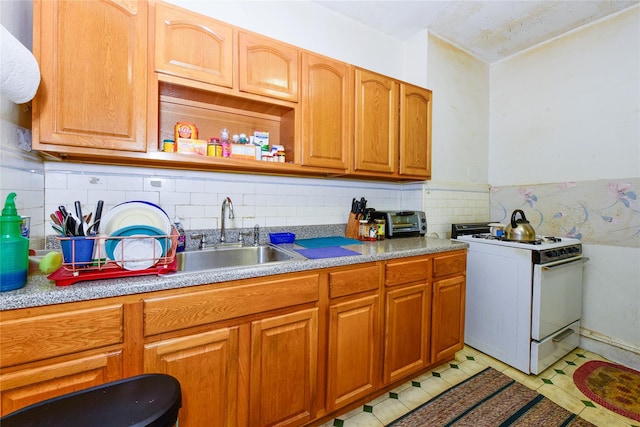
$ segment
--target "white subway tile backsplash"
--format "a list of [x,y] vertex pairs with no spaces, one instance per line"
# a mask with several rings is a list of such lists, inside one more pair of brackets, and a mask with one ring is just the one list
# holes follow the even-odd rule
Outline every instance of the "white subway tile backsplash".
[[[84,209],[92,212],[98,199],[104,200],[107,209],[125,201],[143,200],[159,204],[172,219],[178,216],[187,230],[214,229],[220,226],[220,209],[223,200],[228,197],[232,198],[236,219],[227,222],[230,228],[242,227],[249,228],[258,223],[261,227],[280,227],[306,225],[341,224],[347,222],[352,198],[366,197],[369,206],[381,210],[414,209],[424,209],[423,183],[397,184],[309,178],[297,178],[183,171],[97,165],[83,165],[60,163],[45,163],[46,212],[53,212],[61,202],[71,206],[74,200],[81,200]],[[50,229],[44,231],[48,235],[54,233]]]
[[489,187],[478,186],[444,185],[436,183],[429,183],[426,187],[423,195],[424,205],[428,223],[428,234],[437,233],[441,239],[450,237],[451,224],[455,223],[489,221]]
[[136,176],[107,176],[107,190],[135,191],[144,191],[144,178]]

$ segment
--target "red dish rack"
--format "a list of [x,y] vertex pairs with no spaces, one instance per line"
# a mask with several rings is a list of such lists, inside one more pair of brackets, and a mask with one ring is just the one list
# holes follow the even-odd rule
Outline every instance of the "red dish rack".
[[[176,252],[179,233],[173,226],[171,235],[155,236],[123,236],[119,237],[101,236],[89,236],[88,239],[95,239],[94,259],[88,265],[73,263],[63,263],[59,269],[49,275],[48,279],[54,281],[57,286],[67,286],[82,281],[149,275],[157,275],[171,273],[177,270]],[[159,257],[153,266],[142,270],[127,270],[120,266],[116,261],[108,259],[104,250],[104,243],[109,240],[138,239],[146,239],[150,238],[167,239],[167,247],[169,248],[164,256]],[[122,258],[129,262],[146,261],[127,258],[123,252]],[[58,241],[71,240],[67,237],[58,237]]]

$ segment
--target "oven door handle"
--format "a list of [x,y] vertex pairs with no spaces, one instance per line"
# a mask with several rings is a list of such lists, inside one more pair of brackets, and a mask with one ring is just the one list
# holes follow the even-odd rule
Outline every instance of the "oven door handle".
[[558,342],[562,341],[571,335],[575,333],[576,332],[572,329],[568,329],[553,337],[552,340],[554,342]]
[[543,270],[550,270],[556,267],[564,266],[565,265],[576,262],[582,262],[584,263],[590,260],[589,259],[588,257],[584,257],[580,257],[572,258],[568,260],[562,260],[545,264],[541,266]]

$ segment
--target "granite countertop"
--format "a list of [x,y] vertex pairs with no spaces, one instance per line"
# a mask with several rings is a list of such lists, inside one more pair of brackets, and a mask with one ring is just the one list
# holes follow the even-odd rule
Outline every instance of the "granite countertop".
[[[466,243],[454,240],[423,237],[412,237],[408,238],[393,239],[343,246],[362,255],[347,256],[333,258],[294,260],[285,262],[244,267],[221,268],[193,273],[175,273],[78,282],[68,286],[57,286],[43,274],[30,275],[24,288],[0,293],[0,310],[16,309],[112,297],[187,287],[255,277],[259,277],[361,263],[464,249],[468,247]],[[294,244],[283,246],[293,250]]]

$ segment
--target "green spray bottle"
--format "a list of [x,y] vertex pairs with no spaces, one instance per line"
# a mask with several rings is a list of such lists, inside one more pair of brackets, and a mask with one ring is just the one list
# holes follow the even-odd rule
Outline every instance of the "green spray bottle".
[[20,226],[22,219],[17,213],[15,202],[16,193],[11,193],[7,196],[0,220],[0,291],[8,291],[20,288],[26,284],[29,259],[29,240],[22,236]]

